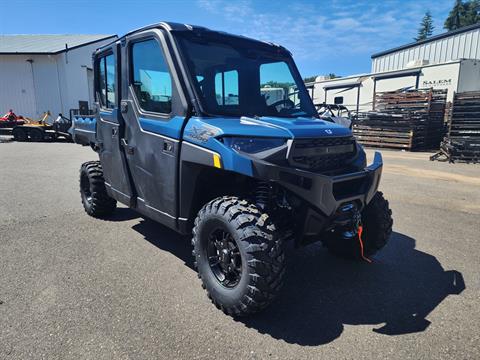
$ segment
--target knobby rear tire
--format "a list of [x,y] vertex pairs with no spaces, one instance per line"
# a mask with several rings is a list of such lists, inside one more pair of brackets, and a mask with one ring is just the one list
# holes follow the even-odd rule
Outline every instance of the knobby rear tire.
[[80,171],[80,189],[82,204],[87,214],[93,217],[100,218],[106,217],[112,214],[116,208],[116,201],[109,196],[106,190],[102,167],[100,161],[91,161],[82,164]]

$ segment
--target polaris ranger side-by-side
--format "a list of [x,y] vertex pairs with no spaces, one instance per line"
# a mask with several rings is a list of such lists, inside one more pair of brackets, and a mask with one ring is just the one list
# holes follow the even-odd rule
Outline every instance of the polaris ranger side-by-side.
[[355,141],[349,129],[319,118],[290,53],[281,46],[184,24],[160,23],[131,32],[96,51],[94,57],[96,100],[99,114],[94,118],[74,118],[74,141],[93,147],[101,160],[84,163],[80,171],[80,192],[85,211],[93,217],[106,217],[114,211],[117,201],[183,234],[193,234],[192,240],[194,261],[204,288],[215,305],[226,313],[235,316],[247,315],[265,308],[280,291],[285,270],[284,242],[290,239],[300,246],[319,240],[333,253],[344,257],[366,259],[385,245],[392,231],[391,211],[381,192],[377,192],[382,168],[381,154],[375,153],[373,164],[367,166],[365,153]]

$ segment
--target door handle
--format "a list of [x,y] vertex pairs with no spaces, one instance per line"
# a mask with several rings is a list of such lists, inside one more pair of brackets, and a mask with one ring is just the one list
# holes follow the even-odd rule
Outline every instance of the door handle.
[[174,153],[174,146],[173,142],[165,140],[163,144],[163,152],[168,153]]
[[134,153],[134,148],[133,146],[129,146],[127,140],[123,138],[121,140],[121,144],[125,149],[126,153],[129,155],[133,155]]
[[128,102],[126,101],[121,101],[120,106],[121,113],[127,113],[128,111]]

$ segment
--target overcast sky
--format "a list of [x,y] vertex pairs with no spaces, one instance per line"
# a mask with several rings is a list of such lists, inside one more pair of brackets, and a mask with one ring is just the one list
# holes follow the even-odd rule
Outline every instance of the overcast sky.
[[430,9],[434,19],[435,33],[443,33],[443,22],[453,4],[454,0],[426,0],[344,1],[304,0],[300,1],[264,0],[167,0],[163,1],[143,0],[90,1],[58,0],[0,0],[1,7],[0,34],[29,34],[90,33],[121,34],[138,27],[164,20],[201,25],[211,28],[244,35],[281,44],[291,51],[303,76],[331,73],[346,75],[370,71],[370,57],[373,53],[411,42],[417,32],[418,26],[425,12]]

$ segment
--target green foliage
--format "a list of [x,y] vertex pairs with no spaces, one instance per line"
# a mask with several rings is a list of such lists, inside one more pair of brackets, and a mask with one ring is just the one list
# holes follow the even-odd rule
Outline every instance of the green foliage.
[[282,88],[288,88],[294,85],[296,85],[292,82],[282,82],[272,81],[268,81],[268,82],[261,84],[261,87]]
[[[315,75],[315,76],[306,77],[303,79],[305,83],[307,83],[314,82],[318,76],[319,75]],[[339,76],[333,73],[328,73],[330,74],[326,74],[325,77],[327,79],[332,79],[339,78],[342,76]]]
[[268,82],[261,84],[261,88],[283,88],[285,92],[285,94],[288,94],[290,92],[290,88],[296,84],[293,83],[285,82],[269,81]]
[[456,0],[454,5],[447,18],[444,24],[444,28],[450,31],[458,29],[467,26],[479,23],[480,21],[480,0],[470,0],[464,1],[460,0]]
[[431,36],[433,33],[434,28],[431,13],[427,11],[424,16],[421,22],[417,37],[416,36],[415,41],[419,41],[424,40]]
[[333,73],[330,73],[326,75],[329,79],[332,79],[339,78],[342,76],[339,76]]
[[305,83],[315,82],[313,81],[315,81],[317,76],[309,76],[311,77],[306,77],[303,79]]
[[465,4],[466,8],[466,13],[464,22],[464,26],[476,24],[480,22],[480,1],[478,0],[471,0]]

